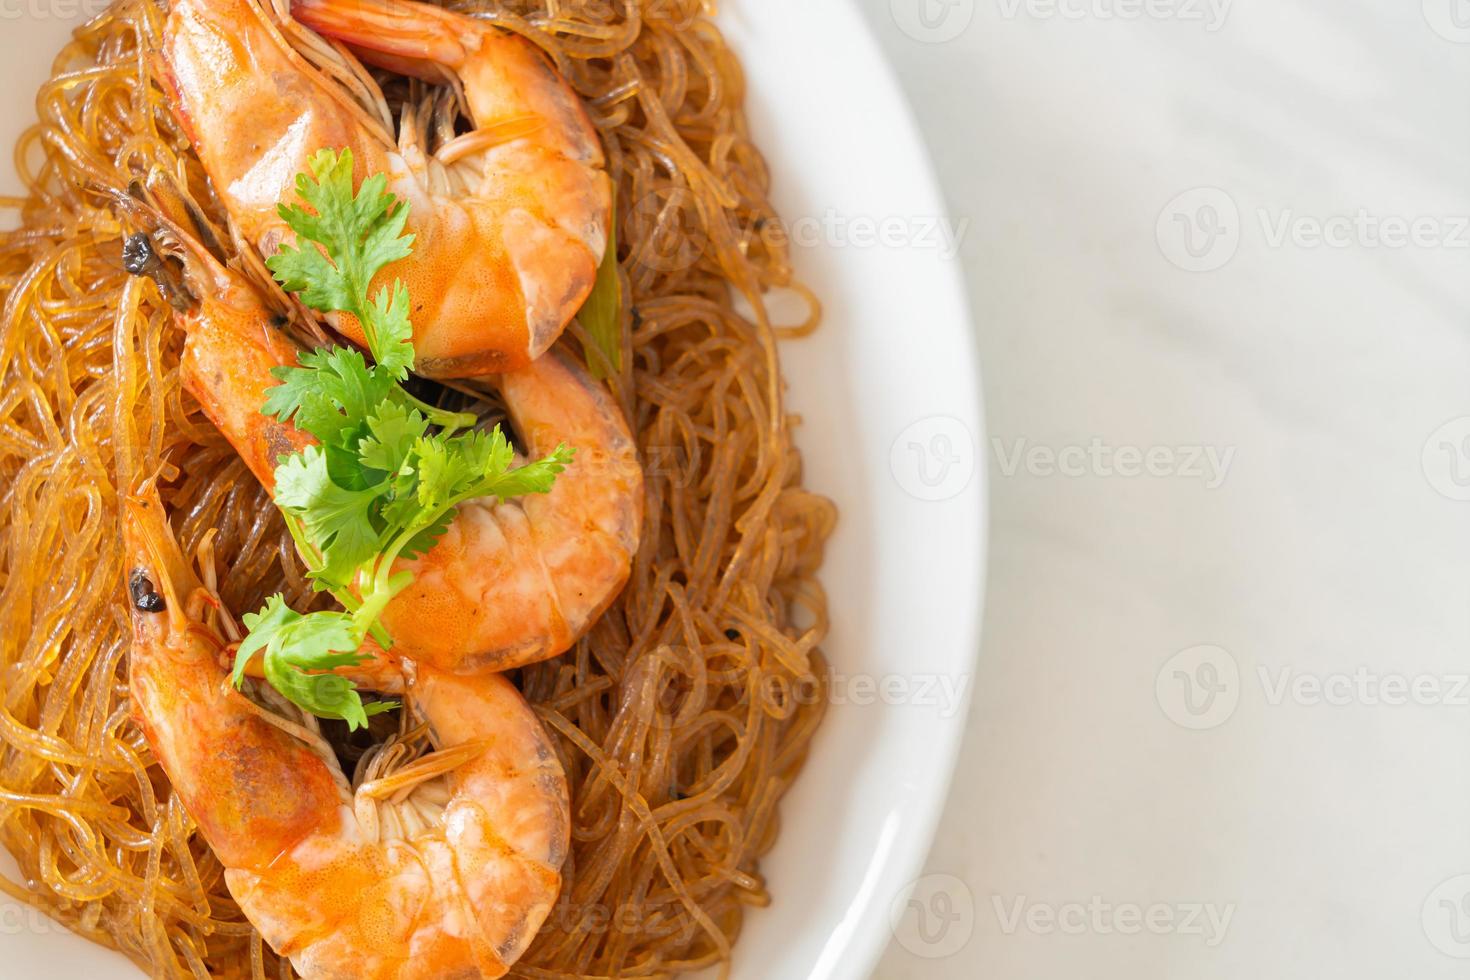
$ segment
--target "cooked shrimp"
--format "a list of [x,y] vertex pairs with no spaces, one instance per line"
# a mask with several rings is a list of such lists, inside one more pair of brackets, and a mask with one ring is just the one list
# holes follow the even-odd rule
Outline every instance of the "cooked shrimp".
[[[641,534],[643,514],[643,478],[636,447],[621,412],[608,393],[577,364],[554,351],[523,368],[494,379],[526,451],[534,457],[547,455],[563,442],[577,452],[549,493],[500,502],[488,499],[464,503],[446,533],[427,554],[395,566],[414,572],[414,582],[388,604],[381,619],[394,640],[393,653],[459,674],[508,669],[559,655],[577,641],[614,599],[627,581]],[[238,274],[222,267],[201,250],[186,254],[193,304],[177,315],[187,336],[182,362],[185,385],[265,487],[273,490],[276,460],[313,442],[308,433],[260,413],[266,390],[277,383],[270,369],[296,363],[298,348],[278,329],[256,290]]]
[[[430,153],[416,112],[404,111],[396,146],[336,84],[324,80],[291,49],[257,0],[174,0],[164,35],[162,75],[176,113],[241,236],[267,258],[295,237],[277,213],[316,150],[350,148],[354,155],[358,182],[371,172],[387,174],[388,190],[409,203],[408,231],[416,236],[413,255],[382,270],[377,286],[401,278],[413,295],[418,372],[430,377],[467,377],[521,367],[549,349],[590,293],[608,238],[612,190],[597,135],[576,94],[532,44],[477,21],[421,4],[382,5],[361,0],[313,0],[298,7],[302,21],[355,44],[372,46],[377,58],[427,74],[430,64],[458,73],[475,129]],[[334,326],[359,344],[365,342],[360,326],[348,315],[333,316]]]
[[426,978],[503,976],[532,940],[556,901],[571,826],[568,792],[562,768],[536,716],[511,684],[499,676],[458,677],[421,670],[407,691],[408,706],[428,724],[437,751],[399,769],[350,789],[332,752],[309,732],[277,719],[232,688],[217,658],[224,642],[200,617],[202,588],[168,528],[159,497],[150,489],[126,500],[123,520],[133,621],[130,682],[133,711],[170,783],[225,868],[225,884],[265,940],[305,978]]
[[526,368],[500,376],[496,385],[530,456],[545,456],[563,442],[577,451],[574,459],[546,495],[529,495],[503,502],[488,498],[463,504],[444,537],[425,555],[404,565],[414,573],[414,581],[388,605],[381,619],[405,655],[456,671],[503,670],[557,656],[578,640],[624,588],[640,538],[643,515],[643,477],[635,445],[620,411],[605,390],[575,363],[553,350]]

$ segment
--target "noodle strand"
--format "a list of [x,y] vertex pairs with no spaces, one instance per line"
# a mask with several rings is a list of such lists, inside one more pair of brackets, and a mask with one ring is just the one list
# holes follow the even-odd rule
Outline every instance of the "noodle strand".
[[[555,739],[573,794],[572,844],[561,899],[513,975],[532,979],[663,977],[731,962],[746,910],[771,903],[759,865],[776,836],[778,802],[800,770],[826,704],[825,599],[815,576],[836,515],[829,502],[805,490],[783,400],[776,340],[814,328],[821,307],[795,279],[767,195],[769,173],[746,128],[741,70],[699,0],[462,0],[453,6],[526,37],[546,52],[579,91],[600,130],[616,185],[623,335],[618,359],[592,353],[637,435],[647,476],[647,528],[625,592],[571,652],[513,675]],[[183,340],[156,285],[123,272],[120,241],[131,230],[113,208],[136,183],[177,199],[201,235],[282,309],[293,307],[223,213],[152,72],[167,12],[156,0],[121,0],[73,35],[37,96],[38,120],[14,150],[27,195],[0,201],[20,214],[21,228],[0,237],[0,841],[19,861],[22,882],[0,881],[0,891],[125,954],[154,977],[292,978],[291,966],[264,945],[227,892],[222,868],[171,791],[131,715],[127,687],[128,623],[118,495],[157,475],[184,554],[200,555],[212,597],[238,616],[277,591],[297,610],[321,606],[269,497],[183,389],[178,365]],[[260,17],[384,140],[407,124],[428,135],[443,158],[473,150],[477,137],[455,136],[464,93],[371,73],[334,44],[287,20],[288,0],[258,0]],[[394,800],[457,757],[409,754],[406,769],[369,749],[357,771]],[[792,328],[773,325],[763,302],[776,289],[805,300],[810,315]],[[264,690],[259,709],[285,728],[319,744],[327,729],[281,717]],[[416,829],[433,815],[403,807],[384,830]],[[564,343],[575,352],[587,337],[574,323]],[[434,186],[452,192],[441,167]]]

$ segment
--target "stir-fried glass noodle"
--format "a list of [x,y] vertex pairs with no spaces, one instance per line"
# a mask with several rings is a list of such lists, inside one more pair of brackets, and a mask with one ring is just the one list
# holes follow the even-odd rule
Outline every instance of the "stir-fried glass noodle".
[[[775,341],[815,326],[774,327],[761,300],[772,287],[797,291],[767,196],[768,171],[746,132],[740,69],[698,0],[487,0],[459,6],[539,44],[580,92],[604,142],[616,188],[623,303],[621,369],[600,362],[637,436],[646,473],[647,520],[628,586],[615,604],[568,654],[511,674],[556,742],[572,791],[572,846],[559,903],[513,974],[528,977],[665,976],[728,961],[746,909],[769,901],[758,863],[776,836],[778,802],[799,771],[825,704],[824,599],[815,576],[835,513],[829,502],[805,491],[782,400]],[[153,75],[166,9],[152,0],[122,0],[76,35],[36,98],[40,120],[16,152],[30,196],[3,204],[20,212],[21,230],[0,237],[0,695],[0,840],[19,861],[23,881],[0,887],[159,976],[292,976],[291,967],[260,940],[226,890],[220,863],[196,831],[130,715],[128,614],[119,519],[121,496],[156,475],[180,543],[236,615],[280,590],[297,610],[318,605],[280,516],[259,484],[180,384],[181,337],[156,283],[124,272],[120,242],[135,229],[117,202],[131,194],[174,199],[204,240],[286,309],[288,301],[233,232]],[[285,0],[266,7],[291,43],[385,127],[422,85],[367,72],[342,50],[284,19]],[[296,714],[294,721],[332,741],[349,775],[392,765],[336,726]],[[414,757],[417,734],[397,712],[375,720],[374,739],[401,735],[399,759]],[[574,323],[561,344],[580,357],[587,337]],[[254,697],[285,712],[262,685]]]

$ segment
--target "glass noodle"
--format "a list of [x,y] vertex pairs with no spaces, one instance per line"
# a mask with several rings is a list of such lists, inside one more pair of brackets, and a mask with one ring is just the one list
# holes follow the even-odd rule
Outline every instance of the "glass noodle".
[[[689,0],[509,0],[459,5],[541,45],[582,94],[602,134],[618,190],[622,341],[618,367],[588,350],[629,414],[647,472],[648,523],[627,591],[573,651],[513,676],[557,741],[573,792],[573,846],[560,903],[513,975],[529,977],[660,977],[728,961],[746,909],[769,901],[758,863],[776,837],[778,801],[797,775],[825,704],[825,601],[815,576],[835,513],[829,502],[805,490],[782,401],[776,338],[814,328],[818,304],[793,278],[767,197],[768,172],[745,127],[741,70],[700,3]],[[292,309],[250,252],[241,248],[150,73],[166,12],[151,0],[122,0],[77,33],[36,98],[40,120],[15,151],[29,196],[3,203],[20,215],[20,230],[0,235],[0,840],[18,859],[23,879],[0,887],[93,940],[119,949],[154,976],[292,976],[291,968],[263,945],[226,892],[220,864],[193,828],[131,718],[126,686],[129,638],[118,522],[118,496],[156,473],[185,553],[197,555],[228,610],[250,612],[279,590],[297,610],[319,605],[271,501],[180,385],[181,336],[153,282],[123,272],[120,240],[134,228],[114,205],[134,184],[185,201],[195,227],[288,312]],[[361,105],[364,119],[390,133],[400,111],[424,111],[450,139],[458,104],[454,92],[367,73],[341,50],[282,20],[283,36]],[[761,296],[778,287],[810,300],[808,322],[782,329],[769,323]],[[587,336],[574,323],[564,343],[580,354]],[[261,16],[279,18],[287,0],[262,0]]]

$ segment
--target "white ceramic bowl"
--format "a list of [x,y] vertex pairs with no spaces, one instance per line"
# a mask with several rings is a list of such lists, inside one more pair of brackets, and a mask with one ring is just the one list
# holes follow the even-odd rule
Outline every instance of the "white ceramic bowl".
[[[826,301],[827,323],[814,338],[784,345],[790,408],[800,416],[807,485],[836,499],[843,515],[822,576],[830,594],[834,628],[825,647],[838,677],[832,710],[802,777],[781,807],[781,840],[763,865],[775,900],[772,909],[752,914],[736,951],[736,980],[788,980],[866,977],[890,936],[890,909],[901,909],[931,840],[954,763],[978,644],[984,556],[985,477],[977,363],[956,261],[931,243],[945,212],[910,114],[859,14],[844,0],[727,0],[720,19],[748,69],[753,132],[772,164],[777,206],[792,230],[799,273]],[[0,6],[0,63],[7,67],[0,142],[7,147],[33,116],[32,94],[70,28],[105,0],[18,0]],[[0,950],[9,976],[136,977],[129,963],[11,905],[0,904]],[[7,162],[0,174],[0,193],[15,193],[18,184]]]

